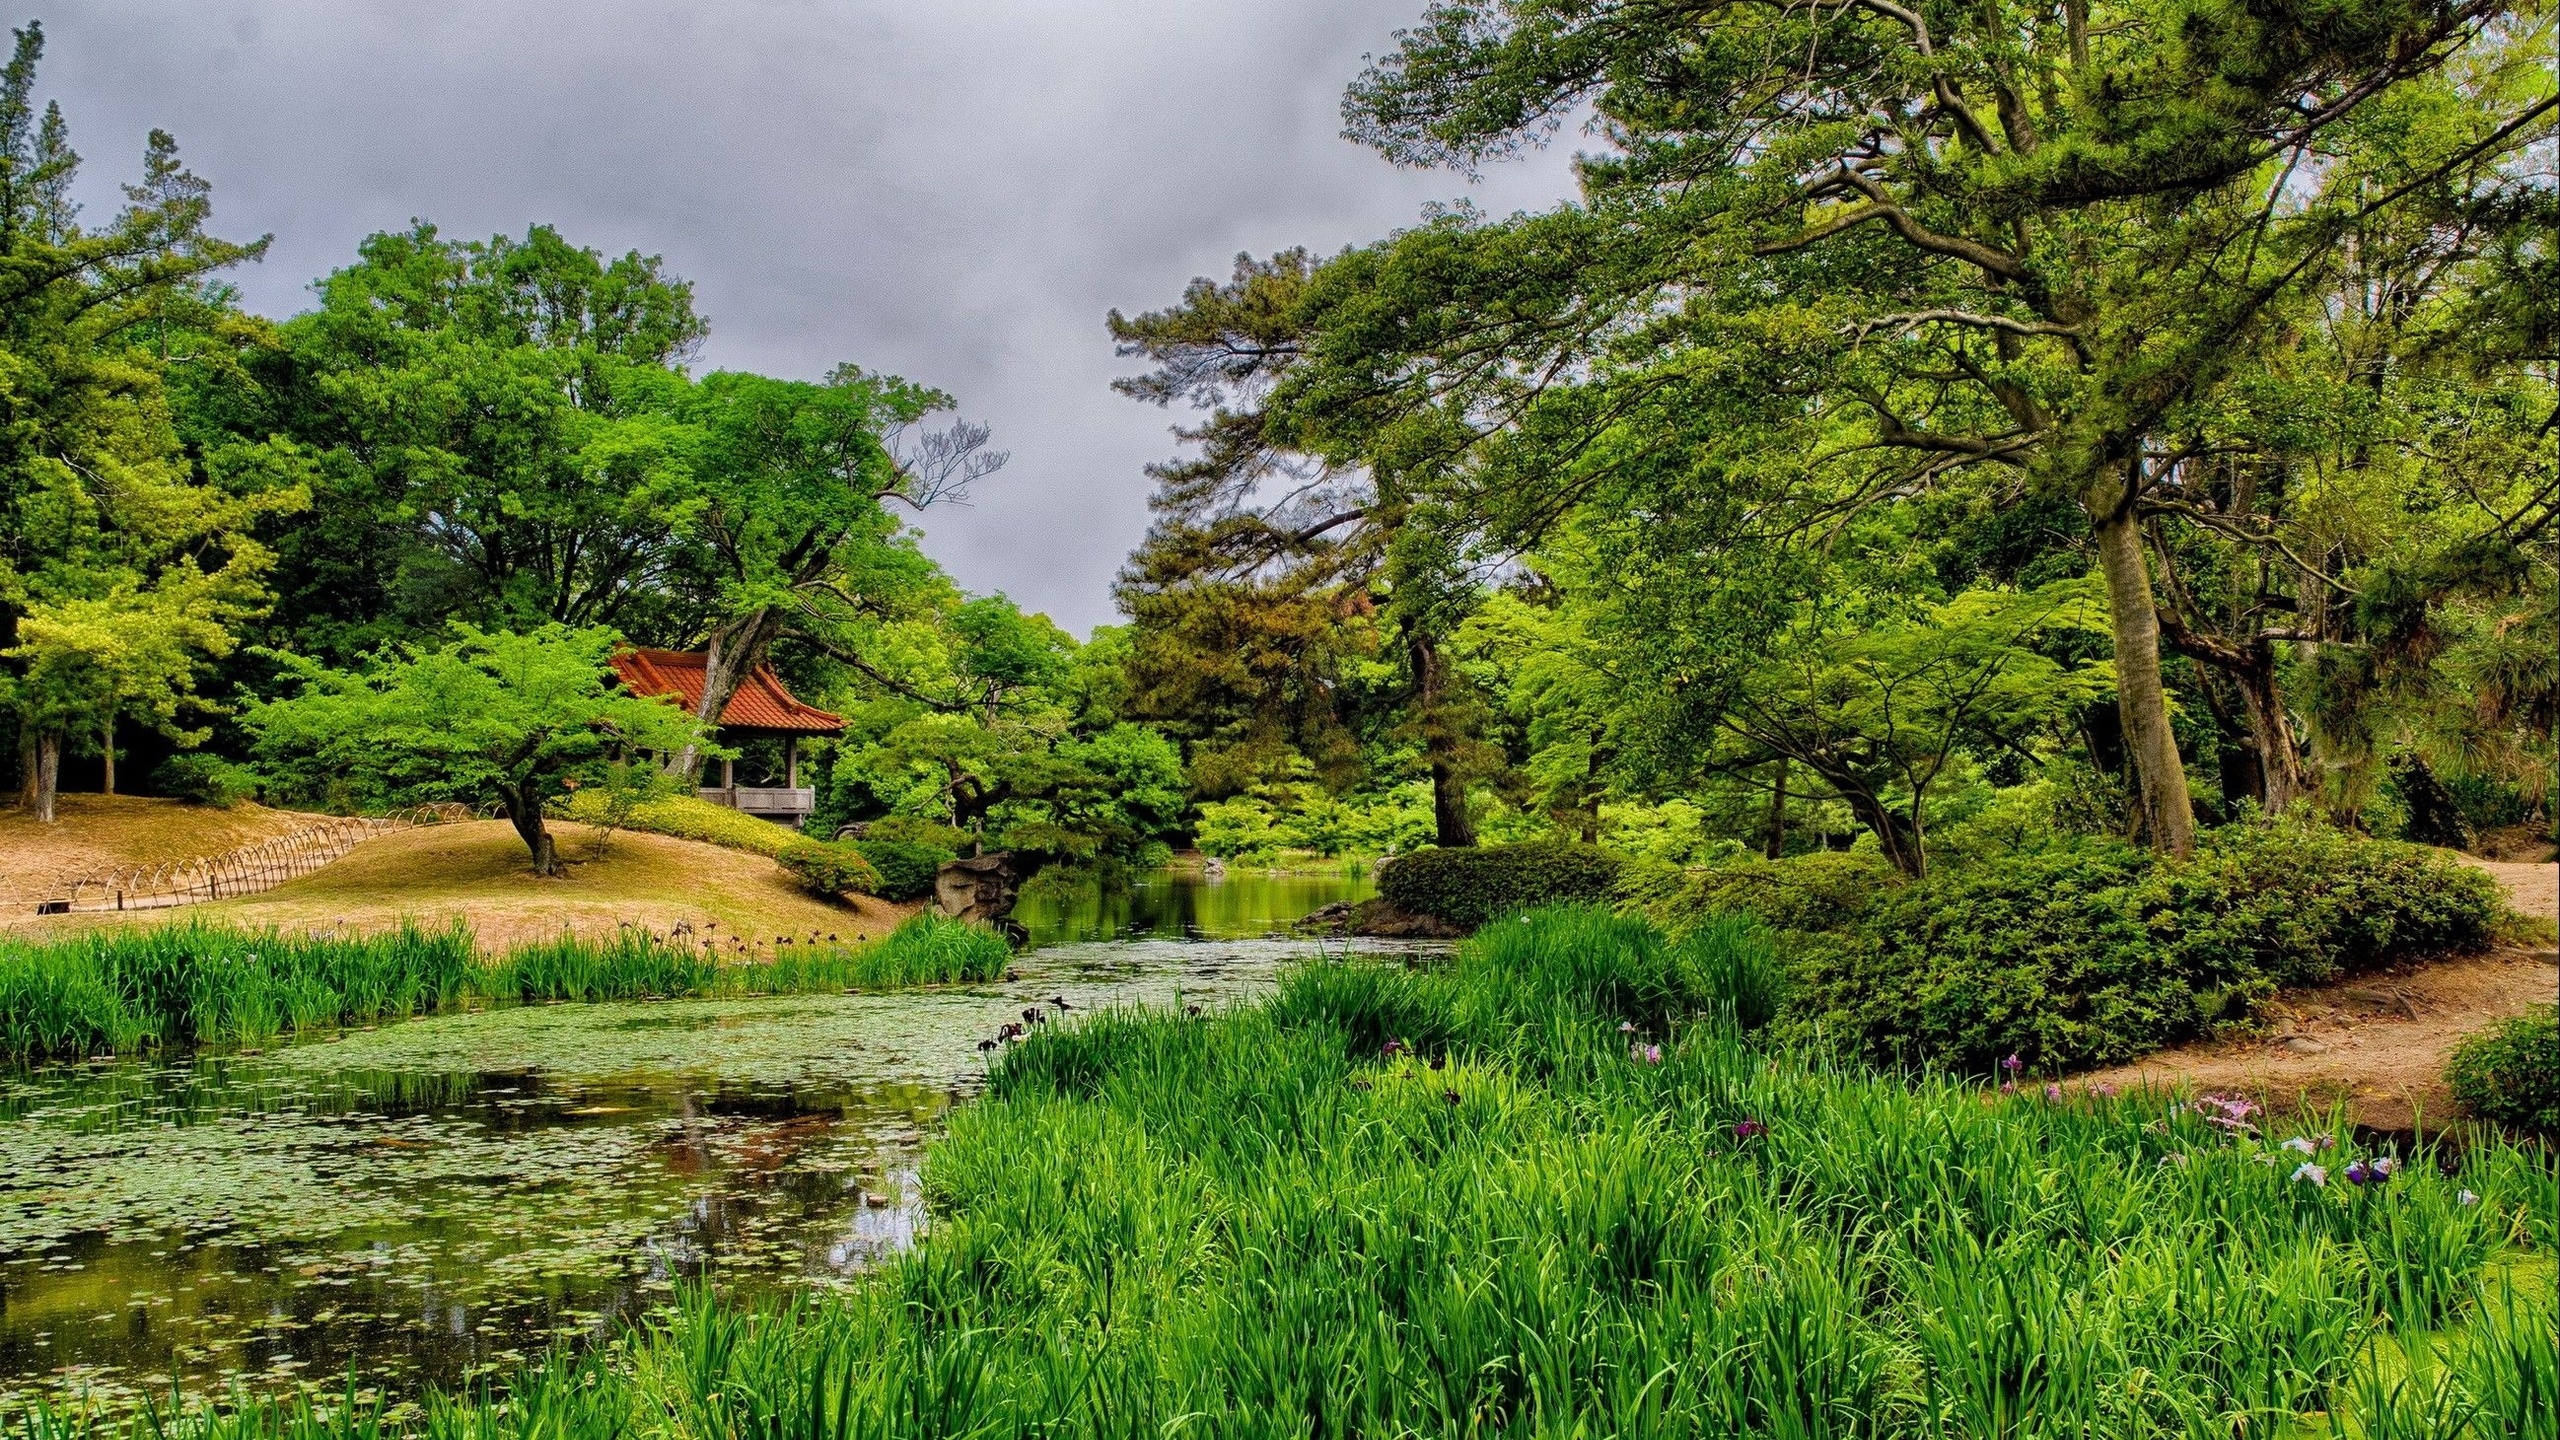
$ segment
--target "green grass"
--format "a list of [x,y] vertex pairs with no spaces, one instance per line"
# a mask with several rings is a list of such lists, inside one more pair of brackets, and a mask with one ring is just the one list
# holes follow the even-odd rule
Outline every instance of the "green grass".
[[[810,839],[799,831],[691,796],[673,796],[637,805],[623,828],[743,850],[772,858]],[[591,824],[600,823],[605,813],[604,797],[590,790],[573,795],[564,809],[567,819]]]
[[[988,1098],[959,1112],[924,1172],[935,1220],[918,1249],[848,1295],[752,1311],[701,1294],[610,1349],[531,1370],[502,1397],[438,1398],[404,1421],[370,1405],[302,1403],[158,1417],[142,1431],[169,1437],[561,1436],[568,1437],[1140,1436],[1711,1435],[1929,1437],[2550,1436],[2555,1174],[2549,1153],[2483,1140],[2447,1175],[2422,1154],[2380,1186],[2346,1183],[2347,1147],[2320,1151],[2330,1183],[2299,1180],[2284,1140],[2335,1127],[2334,1117],[2228,1130],[2194,1107],[2089,1096],[1999,1095],[1949,1081],[1829,1067],[1756,1047],[1736,1022],[1760,958],[1728,953],[1744,932],[1670,945],[1640,923],[1580,910],[1493,925],[1444,967],[1320,964],[1293,973],[1270,1002],[1213,1014],[1107,1013],[1037,1031],[995,1067]],[[48,1415],[30,1423],[30,1440],[77,1440],[95,1430]]]
[[0,1060],[15,1062],[202,1044],[260,1045],[289,1034],[429,1013],[472,998],[512,1001],[586,1001],[885,989],[996,978],[1011,953],[1000,936],[928,913],[908,919],[883,940],[858,947],[804,945],[770,959],[722,962],[702,950],[636,930],[602,941],[570,938],[541,942],[484,960],[467,929],[424,930],[410,925],[381,936],[301,936],[194,924],[96,932],[46,943],[0,940]]

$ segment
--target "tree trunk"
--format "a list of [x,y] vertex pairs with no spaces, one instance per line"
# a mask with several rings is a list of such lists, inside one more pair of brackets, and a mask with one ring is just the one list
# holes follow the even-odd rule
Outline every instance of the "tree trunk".
[[[781,627],[780,613],[770,607],[754,611],[714,630],[706,645],[703,693],[696,712],[703,738],[714,738],[727,705],[745,680],[764,660]],[[696,782],[703,758],[701,742],[688,742],[668,765],[668,771],[690,786]]]
[[1777,771],[1768,811],[1764,841],[1764,858],[1773,861],[1784,858],[1785,849],[1788,791],[1791,761],[1782,755],[1777,762]]
[[116,792],[115,715],[109,710],[102,722],[101,736],[103,764],[102,795],[113,797]]
[[566,872],[559,859],[554,839],[548,832],[539,798],[528,786],[508,793],[506,799],[510,822],[528,847],[534,874],[547,877],[558,877]]
[[2251,664],[2232,673],[2243,702],[2244,716],[2261,776],[2261,803],[2268,816],[2280,814],[2306,790],[2301,756],[2279,694],[2275,660],[2270,646],[2261,640],[2252,650]]
[[43,823],[55,823],[61,752],[63,736],[59,729],[47,729],[37,733],[35,744],[35,759],[32,771],[34,783],[33,808],[36,818]]
[[1925,875],[1925,857],[1918,839],[1904,818],[1896,813],[1876,795],[1853,785],[1843,785],[1833,778],[1833,789],[1877,838],[1883,855],[1902,873],[1916,879]]
[[19,729],[20,745],[20,775],[21,779],[20,804],[31,813],[36,807],[39,789],[38,774],[38,732],[33,720],[22,718]]
[[1478,842],[1467,807],[1463,777],[1456,762],[1456,742],[1442,713],[1445,667],[1433,637],[1417,626],[1409,634],[1409,650],[1417,685],[1417,703],[1431,774],[1436,844],[1443,848],[1474,847]]
[[2161,671],[2160,626],[2130,484],[2119,471],[2084,496],[2107,589],[2124,738],[2135,770],[2137,809],[2152,846],[2180,859],[2194,853],[2195,821],[2183,766],[2176,748]]

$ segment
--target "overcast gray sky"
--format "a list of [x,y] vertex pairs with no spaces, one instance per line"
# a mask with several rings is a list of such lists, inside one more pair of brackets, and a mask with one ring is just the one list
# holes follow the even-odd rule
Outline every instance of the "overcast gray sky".
[[1567,155],[1557,150],[1490,172],[1481,183],[1402,171],[1338,137],[1341,88],[1424,0],[554,0],[38,0],[9,19],[42,18],[49,38],[42,88],[65,106],[94,212],[134,173],[147,127],[172,129],[192,167],[214,184],[219,234],[276,237],[266,261],[237,277],[252,308],[280,317],[306,305],[309,281],[348,261],[362,235],[422,218],[473,237],[547,221],[594,249],[657,253],[692,282],[713,328],[703,364],[814,378],[844,359],[949,389],[1015,459],[967,508],[929,516],[927,547],[973,590],[1001,590],[1081,633],[1113,617],[1108,582],[1147,524],[1145,464],[1170,452],[1169,414],[1118,397],[1104,314],[1168,304],[1192,275],[1226,273],[1236,251],[1359,243],[1415,222],[1427,201],[1467,198],[1492,213],[1543,207],[1571,190]]

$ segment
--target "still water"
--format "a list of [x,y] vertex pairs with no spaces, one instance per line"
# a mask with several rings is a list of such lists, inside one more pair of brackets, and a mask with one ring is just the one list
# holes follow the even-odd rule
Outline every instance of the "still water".
[[196,1395],[304,1384],[404,1394],[510,1370],[556,1340],[600,1336],[666,1300],[679,1280],[709,1274],[747,1294],[843,1285],[926,1223],[916,1175],[924,1141],[984,1080],[978,1041],[1027,1006],[1064,996],[1073,1008],[1247,997],[1314,946],[1275,933],[1308,910],[1369,891],[1355,876],[1238,877],[1223,881],[1155,872],[1121,892],[1034,892],[1019,913],[1035,941],[1002,984],[900,994],[526,1007],[451,1014],[254,1053],[66,1066],[0,1075],[0,1421],[38,1398],[118,1409],[179,1386]]

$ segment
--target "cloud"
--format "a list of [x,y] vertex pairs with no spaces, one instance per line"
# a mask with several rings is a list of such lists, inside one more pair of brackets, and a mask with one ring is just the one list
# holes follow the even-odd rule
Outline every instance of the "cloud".
[[110,206],[150,125],[174,130],[193,168],[213,182],[221,233],[276,235],[268,260],[237,278],[252,307],[277,316],[306,305],[309,281],[350,259],[362,235],[424,217],[459,235],[554,223],[579,244],[660,254],[695,287],[713,328],[704,364],[814,377],[846,359],[949,389],[1016,458],[967,508],[927,517],[927,547],[973,590],[1000,590],[1080,631],[1112,618],[1108,582],[1147,524],[1145,464],[1170,452],[1169,415],[1117,397],[1104,313],[1168,304],[1194,274],[1224,274],[1237,251],[1359,243],[1415,221],[1427,200],[1466,197],[1493,213],[1544,206],[1570,192],[1569,156],[1553,151],[1493,172],[1481,183],[1398,170],[1338,137],[1341,88],[1420,6],[1324,0],[1257,6],[1237,0],[971,0],[737,3],[309,0],[78,0],[48,8],[45,91],[63,101],[97,207]]

